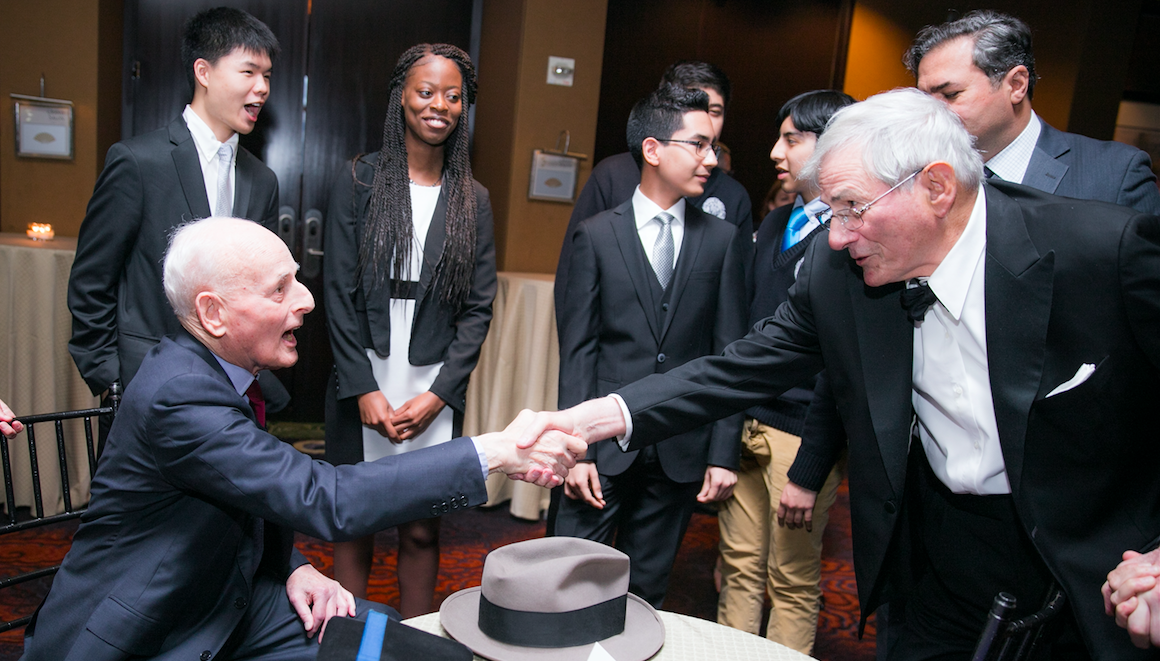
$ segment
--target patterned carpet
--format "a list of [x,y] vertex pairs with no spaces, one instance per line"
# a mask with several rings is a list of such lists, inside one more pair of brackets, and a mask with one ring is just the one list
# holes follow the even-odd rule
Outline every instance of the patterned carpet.
[[[848,491],[843,483],[826,532],[822,572],[825,606],[820,618],[815,654],[818,659],[869,661],[874,658],[873,619],[862,642],[856,638],[857,602],[851,559]],[[544,535],[544,525],[514,519],[503,506],[487,510],[478,509],[444,518],[442,529],[443,553],[437,595],[438,603],[457,590],[478,585],[486,552],[501,545]],[[712,575],[718,537],[716,517],[706,514],[695,514],[676,563],[665,609],[710,620],[715,619],[716,601]],[[0,540],[0,574],[10,575],[58,561],[66,553],[76,522],[72,522]],[[370,598],[397,606],[397,587],[394,576],[396,535],[388,530],[376,536],[377,552],[371,580]],[[0,616],[7,618],[32,611],[48,589],[46,584],[10,588],[0,595]],[[331,574],[330,544],[299,534],[297,546],[324,573]],[[0,661],[16,661],[22,651],[22,632],[0,633]]]

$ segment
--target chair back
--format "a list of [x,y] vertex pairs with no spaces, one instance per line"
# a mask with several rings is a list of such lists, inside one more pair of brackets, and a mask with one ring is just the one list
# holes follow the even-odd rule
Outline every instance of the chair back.
[[1016,597],[1001,591],[995,598],[971,661],[1024,661],[1031,658],[1046,629],[1063,610],[1066,603],[1066,596],[1059,586],[1053,584],[1042,609],[1030,615],[1015,619],[1010,616],[1016,607]]
[[[10,440],[0,435],[0,462],[3,470],[6,512],[0,524],[0,537],[26,530],[81,517],[88,503],[74,503],[70,489],[70,472],[77,470],[87,470],[90,478],[94,475],[99,457],[94,439],[93,420],[99,416],[114,416],[119,405],[120,393],[118,387],[117,392],[110,392],[109,405],[98,408],[25,416],[16,418],[25,426],[24,437],[28,450],[27,466],[14,467],[9,444],[20,442],[19,438]],[[38,425],[42,432],[48,423],[52,423],[59,468],[60,490],[45,495],[38,459]],[[69,455],[66,451],[64,420],[81,419],[85,438],[87,466],[79,467],[69,465]],[[18,516],[15,494],[14,477],[16,473],[28,471],[31,479],[33,498],[28,517]],[[36,568],[17,575],[0,578],[0,591],[40,578],[54,575],[59,569],[59,565]],[[31,618],[30,614],[0,623],[0,633],[26,625]],[[46,497],[55,499],[59,494],[64,512],[47,514],[45,506]]]

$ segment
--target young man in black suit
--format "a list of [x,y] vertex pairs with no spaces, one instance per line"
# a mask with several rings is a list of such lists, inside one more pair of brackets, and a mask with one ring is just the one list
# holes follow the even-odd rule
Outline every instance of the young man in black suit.
[[[575,231],[580,222],[601,212],[616,207],[630,198],[641,180],[641,170],[631,152],[624,152],[604,159],[594,167],[575,203],[565,235],[557,268],[555,295],[557,309],[562,308],[564,291],[560,284],[568,279],[573,249],[572,242]],[[705,91],[709,98],[709,110],[713,142],[720,140],[731,95],[731,84],[724,72],[708,62],[681,61],[670,66],[661,77],[660,86],[673,85]],[[748,232],[753,232],[752,205],[746,189],[728,174],[714,166],[701,192],[689,199],[692,205],[706,213],[726,220]],[[747,269],[752,256],[752,247],[748,244],[741,256]]]
[[[582,222],[575,231],[572,264],[567,280],[557,284],[565,290],[564,305],[558,310],[561,354],[559,404],[563,408],[606,393],[648,374],[666,371],[697,357],[717,353],[744,332],[745,304],[742,263],[736,254],[751,240],[749,231],[699,210],[685,199],[699,196],[716,162],[713,128],[705,92],[667,85],[636,105],[628,122],[628,142],[641,168],[641,180],[630,200]],[[554,534],[580,537],[613,544],[631,558],[630,590],[659,608],[664,597],[671,565],[696,502],[714,502],[728,497],[737,477],[740,415],[690,431],[644,452],[623,453],[610,441],[597,442],[569,479],[554,522]]]
[[[277,220],[278,184],[275,174],[247,150],[238,147],[238,135],[251,133],[268,94],[272,62],[279,50],[278,41],[266,25],[244,11],[221,7],[194,15],[185,25],[182,58],[192,91],[192,102],[167,127],[116,143],[110,149],[79,232],[78,247],[69,282],[68,301],[73,317],[73,333],[68,349],[94,395],[106,391],[115,381],[127,386],[147,352],[164,336],[181,329],[161,290],[161,263],[171,230],[184,221],[216,215],[249,218],[273,229]],[[261,380],[271,412],[285,405],[289,395],[267,371]]]

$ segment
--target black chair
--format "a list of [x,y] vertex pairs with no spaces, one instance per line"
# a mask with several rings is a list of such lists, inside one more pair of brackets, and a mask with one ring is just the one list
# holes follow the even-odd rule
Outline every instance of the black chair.
[[[93,419],[98,416],[115,416],[120,400],[120,391],[110,394],[110,405],[99,408],[17,417],[25,425],[24,437],[28,445],[29,463],[33,493],[33,504],[30,510],[30,518],[18,517],[14,492],[14,474],[10,456],[10,443],[20,442],[18,439],[10,440],[0,435],[0,462],[3,470],[6,505],[5,517],[0,526],[0,537],[26,530],[81,517],[88,503],[74,505],[69,488],[70,469],[65,443],[64,420],[82,419],[87,451],[88,468],[90,479],[95,472],[99,456],[94,442]],[[59,461],[59,473],[64,512],[46,516],[40,470],[37,459],[37,424],[54,423],[56,447]],[[60,568],[55,565],[0,579],[0,590],[41,578],[54,575]],[[32,617],[29,615],[0,623],[0,633],[26,625]]]
[[1063,610],[1066,603],[1066,595],[1058,585],[1053,585],[1042,609],[1037,612],[1014,620],[1009,616],[1016,607],[1016,597],[1002,591],[996,596],[971,661],[1020,661],[1030,659],[1047,628]]

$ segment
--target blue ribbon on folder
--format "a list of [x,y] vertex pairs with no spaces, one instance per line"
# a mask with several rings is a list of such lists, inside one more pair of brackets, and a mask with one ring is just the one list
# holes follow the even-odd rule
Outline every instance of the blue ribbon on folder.
[[355,661],[380,661],[388,618],[385,614],[373,610],[368,612],[359,649]]

